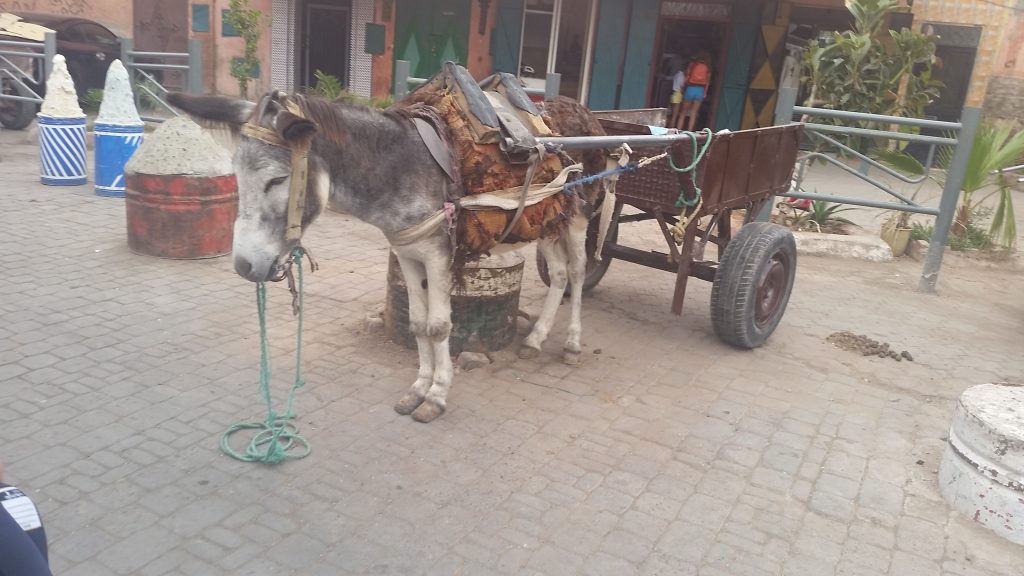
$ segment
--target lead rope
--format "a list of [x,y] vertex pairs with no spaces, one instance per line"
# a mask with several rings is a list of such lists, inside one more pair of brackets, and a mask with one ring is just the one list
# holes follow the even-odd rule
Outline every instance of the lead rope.
[[[298,269],[298,285],[296,313],[297,317],[297,335],[295,379],[288,396],[285,413],[279,415],[274,411],[270,391],[271,372],[266,333],[266,285],[262,282],[257,283],[256,289],[260,344],[259,390],[267,406],[267,415],[264,421],[233,424],[223,435],[220,442],[220,449],[227,455],[244,462],[261,462],[267,464],[277,464],[286,459],[299,459],[311,454],[311,444],[298,433],[298,428],[294,423],[293,401],[296,391],[304,385],[305,381],[301,374],[302,329],[303,325],[303,271],[301,261],[306,252],[300,246],[292,252],[292,258]],[[258,430],[242,454],[230,447],[229,437],[240,430]],[[300,452],[288,453],[293,448],[300,448]]]
[[[704,128],[699,134],[705,136],[706,140],[698,150],[698,133],[690,132],[685,132],[690,139],[692,154],[692,161],[688,166],[680,167],[676,165],[671,154],[668,155],[669,164],[673,171],[680,173],[689,173],[695,193],[693,200],[687,199],[685,195],[685,188],[681,187],[679,196],[674,205],[681,210],[677,223],[670,230],[673,237],[677,244],[683,244],[686,230],[691,222],[700,212],[703,202],[703,196],[701,188],[697,185],[697,167],[704,158],[711,145],[713,134],[710,128]],[[688,208],[693,208],[687,216]]]

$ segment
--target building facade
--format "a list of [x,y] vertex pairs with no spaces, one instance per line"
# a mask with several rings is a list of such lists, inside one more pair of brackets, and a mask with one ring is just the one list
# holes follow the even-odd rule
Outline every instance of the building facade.
[[[560,73],[562,94],[579,99],[594,109],[662,107],[668,105],[673,67],[693,56],[704,56],[711,65],[712,77],[701,125],[732,129],[770,125],[779,85],[799,83],[798,51],[809,39],[850,25],[843,0],[249,0],[250,5],[266,14],[267,25],[259,46],[260,65],[250,87],[256,94],[269,89],[300,90],[315,84],[317,71],[337,77],[352,93],[382,98],[392,93],[395,60],[409,60],[413,76],[428,77],[447,60],[458,61],[479,79],[496,71],[515,73],[528,85],[542,86],[547,72]],[[929,116],[955,120],[964,105],[982,106],[993,116],[1019,118],[1024,109],[1024,0],[976,1],[950,0],[905,0],[905,13],[891,23],[937,34],[940,63],[934,74],[946,84],[942,99],[928,109]],[[242,55],[245,43],[224,21],[230,0],[0,0],[0,10],[61,13],[95,19],[120,35],[133,37],[139,50],[184,51],[189,37],[202,40],[205,90],[215,93],[238,94],[237,81],[230,76],[231,62]]]

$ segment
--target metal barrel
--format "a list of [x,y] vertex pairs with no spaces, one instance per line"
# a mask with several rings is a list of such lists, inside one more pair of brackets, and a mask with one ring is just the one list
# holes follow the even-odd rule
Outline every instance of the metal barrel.
[[95,191],[97,195],[112,197],[125,197],[125,183],[124,166],[138,147],[143,139],[143,124],[121,124],[97,123],[94,125],[95,147],[94,161],[95,165]]
[[[464,351],[480,352],[500,350],[515,340],[524,260],[520,255],[505,254],[467,263],[463,269],[463,287],[452,292],[452,328],[449,341],[450,353],[456,355]],[[416,347],[415,336],[409,331],[409,300],[406,283],[395,255],[390,251],[384,318],[385,336],[411,350]]]
[[234,221],[237,213],[238,197],[235,175],[210,176],[152,175],[129,173],[126,178],[125,198],[128,246],[135,253],[172,259],[196,259],[220,256],[231,252]]
[[86,122],[85,117],[60,118],[47,116],[38,114],[41,182],[45,185],[68,186],[85,184],[87,180],[86,165]]

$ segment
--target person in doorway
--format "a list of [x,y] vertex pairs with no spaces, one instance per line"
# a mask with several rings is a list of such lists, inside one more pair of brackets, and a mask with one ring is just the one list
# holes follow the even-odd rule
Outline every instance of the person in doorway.
[[672,67],[673,72],[672,79],[672,90],[670,98],[670,102],[672,110],[672,116],[668,127],[673,127],[682,130],[685,117],[682,113],[683,109],[683,90],[686,84],[686,77],[682,60],[677,57],[673,60]]
[[48,563],[47,540],[37,508],[28,496],[16,487],[2,483],[3,467],[0,463],[0,576],[52,576]]
[[695,129],[701,106],[707,94],[707,90],[711,80],[710,67],[705,56],[701,55],[694,59],[687,68],[686,75],[686,85],[683,94],[683,117],[688,116],[689,120],[686,129],[691,131]]

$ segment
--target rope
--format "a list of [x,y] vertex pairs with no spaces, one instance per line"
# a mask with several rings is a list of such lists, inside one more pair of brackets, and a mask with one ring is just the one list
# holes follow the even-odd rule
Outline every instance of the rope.
[[706,128],[699,132],[707,138],[698,153],[697,133],[691,132],[684,132],[689,137],[693,154],[692,161],[688,166],[681,168],[676,165],[670,154],[669,158],[669,162],[672,169],[679,173],[690,173],[691,177],[691,181],[695,191],[695,197],[691,200],[686,199],[685,194],[685,189],[681,189],[679,197],[675,204],[677,208],[691,207],[696,205],[701,201],[702,195],[702,189],[697,185],[696,168],[703,159],[711,145],[713,135],[710,128]]
[[[263,422],[234,423],[223,435],[220,442],[220,448],[225,454],[244,462],[262,462],[266,464],[277,464],[286,459],[299,459],[311,454],[311,447],[308,441],[298,433],[298,429],[294,422],[293,403],[295,392],[306,383],[301,374],[301,340],[303,320],[303,274],[301,260],[306,253],[300,246],[293,251],[292,258],[298,269],[297,341],[295,379],[288,396],[286,411],[282,414],[276,414],[273,408],[270,391],[271,372],[266,333],[266,285],[262,282],[257,283],[256,288],[260,343],[259,391],[267,406],[267,416]],[[229,437],[240,430],[258,430],[242,454],[230,447]],[[288,453],[294,447],[302,448],[302,452]]]

